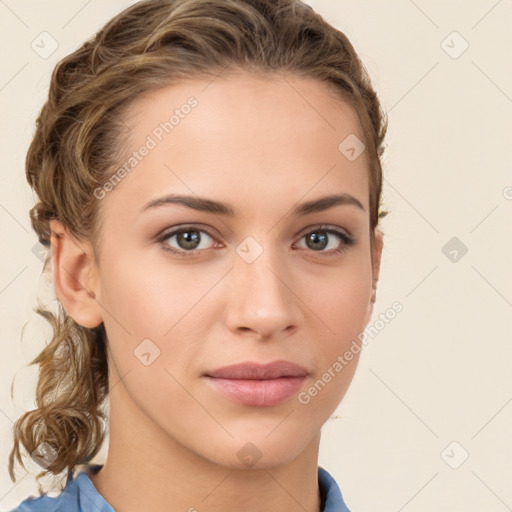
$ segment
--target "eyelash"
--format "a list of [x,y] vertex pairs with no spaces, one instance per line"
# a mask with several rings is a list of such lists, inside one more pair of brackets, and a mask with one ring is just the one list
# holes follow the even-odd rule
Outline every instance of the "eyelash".
[[[191,225],[185,225],[157,236],[156,241],[161,244],[163,250],[177,256],[192,257],[197,257],[199,252],[206,250],[204,249],[196,249],[188,251],[171,248],[163,242],[180,233],[194,230],[206,234],[210,237],[215,240],[216,237],[206,229]],[[343,253],[348,250],[350,246],[354,245],[355,239],[340,229],[330,226],[320,225],[300,234],[300,241],[307,235],[317,232],[333,234],[341,240],[342,244],[341,248],[328,251],[315,251],[311,250],[311,252],[316,252],[328,257],[336,256]]]

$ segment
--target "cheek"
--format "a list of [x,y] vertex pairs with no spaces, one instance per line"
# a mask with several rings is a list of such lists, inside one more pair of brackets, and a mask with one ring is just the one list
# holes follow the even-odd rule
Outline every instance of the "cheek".
[[363,264],[347,267],[340,271],[336,278],[324,282],[323,293],[316,293],[311,296],[310,306],[313,313],[310,321],[322,334],[316,334],[314,353],[314,373],[310,381],[298,398],[298,402],[311,417],[325,417],[326,413],[332,414],[343,398],[349,387],[357,368],[361,350],[360,334],[364,331],[371,294],[371,272],[367,272],[367,265]]
[[208,289],[208,283],[204,283],[196,278],[179,265],[172,269],[161,264],[151,264],[141,261],[141,258],[130,258],[124,255],[122,260],[115,264],[107,264],[103,266],[101,279],[102,283],[101,300],[108,312],[105,321],[114,319],[133,335],[147,337],[161,337],[181,318],[186,314]]
[[[152,381],[155,371],[164,367],[182,373],[184,368],[189,368],[201,345],[193,341],[205,338],[210,327],[215,320],[215,314],[211,291],[218,279],[218,275],[207,271],[199,278],[197,270],[193,272],[192,265],[167,265],[161,261],[159,264],[142,264],[138,258],[139,264],[132,263],[125,254],[121,263],[103,266],[102,273],[101,302],[104,307],[104,321],[110,347],[119,372],[124,374],[129,370],[137,370],[131,373],[133,378],[141,371],[150,370],[140,387],[147,389],[158,385],[158,379]],[[145,368],[141,368],[141,360],[136,357],[150,352],[149,360],[156,362]],[[168,374],[162,374],[164,380],[170,379]]]
[[323,323],[329,340],[328,347],[335,349],[348,343],[364,329],[371,296],[371,278],[370,261],[363,258],[355,265],[349,265],[329,274],[328,278],[317,281],[318,285],[317,289],[309,295],[308,305],[317,319],[315,323]]

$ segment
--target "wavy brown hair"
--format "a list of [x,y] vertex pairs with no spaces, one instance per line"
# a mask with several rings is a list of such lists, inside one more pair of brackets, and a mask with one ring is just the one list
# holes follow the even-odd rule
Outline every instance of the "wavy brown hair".
[[[193,78],[212,78],[228,70],[270,74],[288,73],[322,81],[342,100],[354,107],[362,128],[369,175],[370,235],[374,244],[374,229],[386,212],[381,211],[382,168],[381,163],[387,120],[365,69],[348,38],[329,24],[309,6],[298,0],[144,0],[125,10],[111,20],[93,37],[58,63],[52,74],[48,98],[36,120],[36,131],[26,156],[26,178],[37,195],[37,202],[30,211],[30,220],[41,244],[50,246],[50,219],[60,220],[79,240],[90,240],[98,258],[100,229],[99,206],[94,190],[105,183],[122,161],[128,133],[123,117],[131,103],[142,93]],[[103,324],[91,330],[77,324],[59,304],[59,311],[52,313],[40,305],[34,310],[52,324],[53,336],[40,355],[29,364],[39,364],[39,375],[36,393],[37,408],[22,415],[13,426],[14,446],[9,457],[9,475],[14,482],[14,458],[24,467],[20,451],[20,444],[31,455],[42,443],[51,450],[43,471],[37,476],[60,473],[90,461],[99,451],[105,435],[105,415],[100,408],[108,397],[107,337]]]

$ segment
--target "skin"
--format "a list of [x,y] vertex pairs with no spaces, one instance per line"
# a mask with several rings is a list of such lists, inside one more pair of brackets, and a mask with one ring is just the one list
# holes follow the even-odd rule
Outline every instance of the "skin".
[[[307,404],[301,404],[295,396],[274,407],[252,407],[233,402],[206,385],[203,372],[244,361],[269,362],[284,358],[305,367],[310,373],[301,391],[308,389],[345,352],[370,320],[382,249],[382,233],[377,229],[375,247],[370,245],[368,169],[365,154],[350,162],[337,147],[351,132],[363,139],[354,109],[331,95],[324,84],[313,79],[276,75],[265,78],[246,73],[218,77],[215,81],[193,80],[161,89],[136,99],[124,120],[131,128],[128,153],[140,147],[155,127],[192,95],[199,103],[99,204],[102,223],[100,256],[96,261],[91,243],[75,239],[59,221],[51,221],[53,268],[56,293],[69,314],[80,324],[91,328],[104,321],[109,343],[110,421],[109,455],[103,469],[91,478],[96,488],[117,511],[183,511],[192,508],[210,511],[321,510],[317,479],[320,430],[345,395],[357,367],[358,355]],[[198,196],[229,203],[237,214],[232,218],[171,204],[141,212],[145,203],[170,193]],[[192,223],[211,231],[213,238],[200,230],[201,242],[195,256],[184,257],[165,252],[164,245],[187,251],[176,235],[158,243],[154,238],[165,229]],[[295,218],[289,212],[299,203],[335,193],[347,193],[357,198],[365,209],[347,204]],[[327,248],[308,248],[306,234],[322,232],[320,223],[340,228],[356,238],[351,247],[329,232]],[[250,264],[235,251],[248,235],[256,239],[264,252]],[[149,338],[161,353],[148,367],[133,355],[141,341]],[[256,446],[262,457],[249,468],[236,454],[248,441]]]

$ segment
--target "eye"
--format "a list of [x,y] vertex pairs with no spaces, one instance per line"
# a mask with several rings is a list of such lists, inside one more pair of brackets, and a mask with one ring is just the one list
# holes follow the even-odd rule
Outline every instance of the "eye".
[[309,231],[300,238],[305,240],[306,249],[310,249],[315,252],[319,252],[331,254],[338,254],[343,252],[353,245],[355,241],[353,237],[340,229],[335,227],[323,226],[318,227]]
[[[206,230],[195,226],[183,226],[165,232],[156,239],[162,246],[165,251],[181,256],[197,256],[200,251],[215,247],[212,241],[215,242],[215,237]],[[349,234],[337,227],[322,225],[308,231],[301,236],[300,240],[305,240],[305,246],[299,248],[311,249],[311,251],[331,256],[342,253],[355,243],[355,239]]]
[[[164,233],[156,240],[162,244],[163,249],[172,253],[183,255],[185,256],[194,255],[196,251],[207,249],[212,247],[211,240],[215,240],[213,236],[207,231],[194,226],[185,226]],[[174,242],[177,246],[172,247]],[[175,240],[173,243],[169,241]]]

